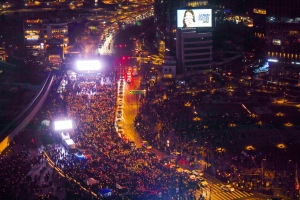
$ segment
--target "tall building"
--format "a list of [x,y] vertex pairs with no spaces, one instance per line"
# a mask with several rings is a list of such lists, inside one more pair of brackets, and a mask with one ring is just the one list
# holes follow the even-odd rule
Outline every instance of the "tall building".
[[253,0],[253,14],[254,22],[253,20],[255,35],[256,36],[265,40],[265,56],[267,61],[269,61],[269,71],[270,81],[277,84],[283,92],[287,87],[291,91],[299,91],[300,81],[300,0],[267,0],[263,1],[259,0]]
[[254,26],[255,36],[265,38],[266,56],[266,58],[272,61],[280,63],[291,64],[300,61],[300,0],[265,0],[267,1],[254,0],[253,9],[253,19]]
[[[209,72],[212,68],[213,62],[213,58],[212,53],[213,47],[212,30],[214,23],[213,11],[209,6],[209,0],[185,0],[181,1],[181,5],[185,5],[187,9],[185,10],[180,9],[183,13],[178,12],[177,17],[176,44],[176,53],[178,64],[178,73],[191,74]],[[192,10],[193,24],[190,29],[185,22],[188,16],[186,15],[188,10]]]
[[199,73],[209,71],[211,70],[213,64],[212,53],[213,46],[212,41],[212,32],[197,32],[196,29],[177,29],[176,38],[177,43],[176,44],[176,52],[178,64],[178,72],[187,74],[194,73]]
[[27,48],[36,49],[43,49],[48,40],[55,38],[61,40],[61,45],[65,46],[68,45],[69,41],[68,34],[68,24],[67,22],[63,22],[58,18],[54,18],[56,19],[28,19],[23,22],[23,24],[24,42]]

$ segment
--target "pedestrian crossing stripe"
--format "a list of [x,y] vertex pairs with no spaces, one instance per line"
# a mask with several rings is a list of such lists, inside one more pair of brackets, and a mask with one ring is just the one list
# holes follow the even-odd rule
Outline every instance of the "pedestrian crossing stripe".
[[[229,200],[240,199],[245,197],[249,197],[255,195],[252,193],[250,193],[243,191],[236,190],[232,192],[229,192],[223,191],[220,187],[225,184],[223,184],[217,183],[219,184],[214,184],[211,186],[211,199],[214,200]],[[209,187],[207,187],[202,189],[205,196],[208,195],[209,195],[210,189]],[[199,197],[202,193],[202,191],[198,190],[196,192],[196,196]]]
[[224,200],[226,199],[230,200],[239,199],[241,198],[253,196],[253,194],[245,193],[247,194],[243,193],[237,193],[233,192],[231,193],[223,192],[221,193],[213,194],[211,195],[213,200],[216,200],[214,199],[219,200],[217,199]]

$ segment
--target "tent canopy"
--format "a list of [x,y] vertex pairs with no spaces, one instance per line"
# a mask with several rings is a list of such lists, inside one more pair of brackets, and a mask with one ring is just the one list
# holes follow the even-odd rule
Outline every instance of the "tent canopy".
[[109,189],[107,188],[105,188],[100,190],[97,192],[101,195],[100,196],[104,197],[108,197],[112,196],[112,191]]
[[88,178],[86,181],[87,185],[92,185],[98,183],[99,181],[93,178]]
[[73,70],[68,70],[67,73],[67,75],[76,75],[76,72],[72,71]]
[[48,126],[50,126],[50,120],[43,120],[41,123],[41,125]]

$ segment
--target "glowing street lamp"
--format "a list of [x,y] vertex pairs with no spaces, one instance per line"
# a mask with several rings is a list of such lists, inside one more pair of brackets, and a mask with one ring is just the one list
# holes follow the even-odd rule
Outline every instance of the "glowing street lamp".
[[286,147],[286,145],[282,143],[276,145],[277,147],[277,148],[281,149],[285,149]]
[[289,122],[288,122],[284,124],[285,126],[289,127],[293,126],[293,124]]
[[251,145],[248,146],[247,145],[245,149],[249,151],[251,151],[255,150],[255,147]]
[[199,117],[195,117],[194,116],[193,121],[200,121],[202,119]]
[[276,117],[277,116],[281,117],[284,116],[284,114],[280,112],[276,113]]

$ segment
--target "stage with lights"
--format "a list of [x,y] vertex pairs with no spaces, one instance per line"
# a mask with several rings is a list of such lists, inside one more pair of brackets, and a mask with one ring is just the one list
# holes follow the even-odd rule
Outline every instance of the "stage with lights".
[[84,78],[86,78],[94,80],[100,79],[102,75],[102,68],[101,63],[100,61],[95,59],[96,60],[77,60],[75,63],[74,69],[73,69],[76,73],[76,75],[77,79]]

